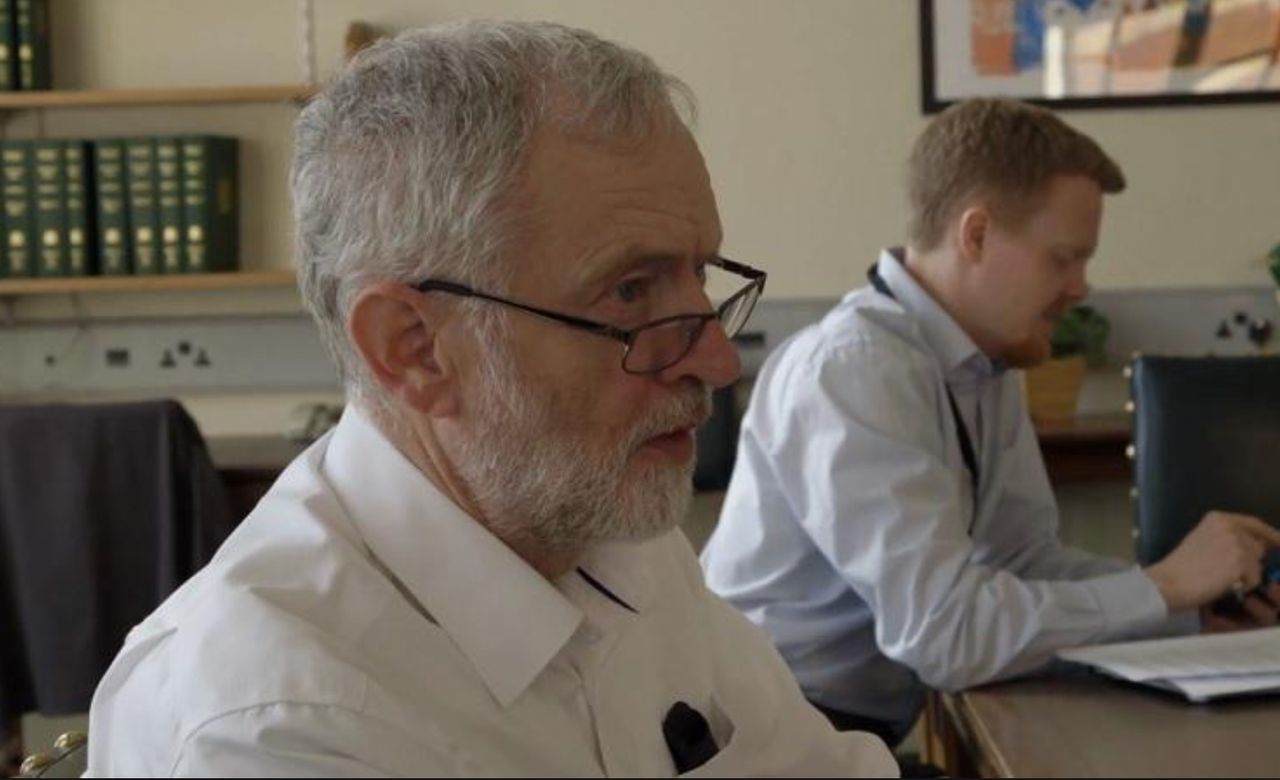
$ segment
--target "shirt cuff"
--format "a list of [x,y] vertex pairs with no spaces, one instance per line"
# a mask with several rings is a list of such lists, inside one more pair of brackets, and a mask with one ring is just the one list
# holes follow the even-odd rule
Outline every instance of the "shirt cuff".
[[1092,579],[1088,583],[1105,616],[1107,639],[1117,639],[1148,634],[1166,622],[1170,616],[1166,603],[1152,580],[1139,568],[1135,567],[1125,571]]
[[1186,636],[1201,633],[1203,629],[1200,610],[1196,609],[1186,609],[1171,613],[1166,621],[1157,631],[1156,636],[1168,637]]

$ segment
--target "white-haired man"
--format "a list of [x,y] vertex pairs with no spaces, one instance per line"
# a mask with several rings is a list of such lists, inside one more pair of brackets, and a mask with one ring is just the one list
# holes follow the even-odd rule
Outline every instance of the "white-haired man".
[[[547,24],[470,23],[409,33],[369,50],[302,112],[292,177],[302,290],[341,368],[351,402],[338,427],[293,463],[210,565],[134,631],[98,690],[91,714],[90,770],[95,774],[346,775],[492,775],[873,774],[897,770],[887,749],[870,734],[840,735],[808,705],[766,637],[705,589],[696,559],[677,528],[689,499],[695,428],[708,414],[708,389],[734,382],[740,367],[729,338],[750,315],[765,274],[720,257],[721,228],[703,160],[671,98],[684,92],[645,57],[582,32]],[[742,275],[742,289],[714,311],[703,289],[708,273]]]

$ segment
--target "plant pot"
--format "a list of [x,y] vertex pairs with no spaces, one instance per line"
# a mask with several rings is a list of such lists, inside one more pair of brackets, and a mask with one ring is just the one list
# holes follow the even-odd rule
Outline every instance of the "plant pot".
[[1069,358],[1054,359],[1024,372],[1027,402],[1031,418],[1039,420],[1057,420],[1074,417],[1076,411],[1087,365],[1084,356],[1074,356]]

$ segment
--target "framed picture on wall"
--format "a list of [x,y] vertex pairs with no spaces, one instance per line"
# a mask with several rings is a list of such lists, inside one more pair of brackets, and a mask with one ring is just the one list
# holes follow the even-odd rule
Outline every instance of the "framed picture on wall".
[[923,102],[925,113],[937,112],[955,100],[978,96],[1007,96],[1057,107],[1073,108],[1280,101],[1280,0],[919,0]]

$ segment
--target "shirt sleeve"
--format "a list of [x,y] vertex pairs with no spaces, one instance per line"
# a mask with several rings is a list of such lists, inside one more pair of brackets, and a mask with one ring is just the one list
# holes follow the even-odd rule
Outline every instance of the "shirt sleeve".
[[1059,532],[1059,514],[1055,496],[1047,475],[1035,430],[1017,389],[1011,386],[1012,392],[1004,393],[1001,415],[1017,421],[1012,444],[1001,453],[999,481],[1000,491],[992,514],[1000,524],[998,539],[1003,566],[1027,580],[1081,580],[1124,572],[1135,568],[1133,563],[1094,554],[1063,544]]
[[1128,568],[1075,581],[1024,579],[1004,567],[975,564],[965,513],[967,474],[948,466],[945,455],[949,442],[941,426],[951,419],[932,364],[909,349],[857,341],[810,357],[802,369],[780,378],[785,389],[772,399],[769,429],[757,431],[772,455],[770,460],[786,498],[817,548],[876,615],[876,641],[882,652],[916,671],[926,685],[951,691],[1031,671],[1051,661],[1056,649],[1130,635],[1161,624],[1167,610],[1153,583],[1139,569]]
[[[1065,580],[1078,581],[1138,570],[1133,562],[1094,554],[1062,543],[1059,531],[1059,513],[1056,498],[1049,480],[1035,430],[1019,392],[1006,395],[1007,406],[1001,413],[1019,419],[1013,445],[1001,456],[1001,490],[993,515],[1000,523],[999,538],[1004,567],[1024,580]],[[1160,625],[1137,624],[1130,630],[1121,629],[1109,639],[1184,635],[1200,632],[1201,623],[1198,611],[1193,609],[1170,614]]]
[[[252,707],[227,713],[202,724],[186,738],[169,775],[175,777],[400,777],[404,772],[392,770],[385,756],[424,755],[421,740],[414,740],[410,735],[379,719],[339,706],[282,702]],[[419,776],[462,776],[467,771],[455,761],[445,760],[413,768]]]

